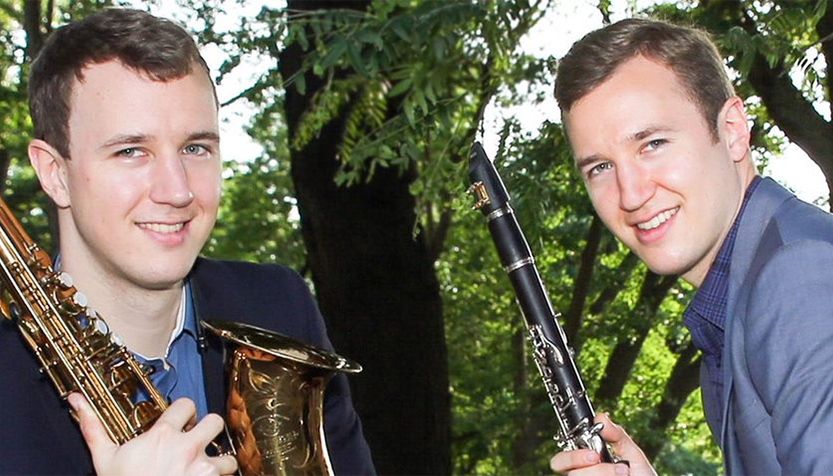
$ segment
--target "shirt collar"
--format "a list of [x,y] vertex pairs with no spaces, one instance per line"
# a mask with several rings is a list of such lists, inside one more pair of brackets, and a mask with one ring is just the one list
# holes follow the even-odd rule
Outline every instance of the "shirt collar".
[[136,352],[133,353],[145,361],[162,358],[166,359],[169,355],[172,347],[180,336],[188,336],[196,341],[197,335],[195,313],[193,309],[193,304],[190,291],[190,283],[186,281],[183,288],[175,326],[171,334],[163,357],[159,357],[149,358]]

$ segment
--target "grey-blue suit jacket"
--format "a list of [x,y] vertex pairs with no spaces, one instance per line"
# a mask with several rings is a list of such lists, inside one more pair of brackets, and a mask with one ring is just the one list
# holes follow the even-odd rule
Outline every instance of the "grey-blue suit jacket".
[[[754,192],[740,221],[739,231],[732,255],[723,359],[724,389],[722,402],[709,401],[710,392],[703,392],[706,415],[724,453],[726,475],[769,475],[774,474],[833,475],[833,309],[833,216],[818,208],[800,201],[791,193],[770,179],[764,179]],[[716,428],[717,414],[722,414],[722,427]]]

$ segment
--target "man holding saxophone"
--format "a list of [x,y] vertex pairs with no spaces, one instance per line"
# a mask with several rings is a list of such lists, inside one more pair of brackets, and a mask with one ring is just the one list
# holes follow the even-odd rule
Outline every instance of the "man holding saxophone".
[[[833,459],[828,443],[833,427],[833,371],[833,216],[801,201],[771,179],[759,177],[751,156],[749,127],[742,100],[735,95],[719,54],[704,32],[656,21],[630,18],[591,33],[575,44],[559,65],[555,91],[578,169],[596,211],[607,227],[656,273],[679,276],[699,289],[683,318],[703,356],[701,386],[706,419],[724,455],[725,474],[831,474]],[[572,474],[655,474],[644,455],[623,430],[601,414],[596,420],[606,424],[601,434],[629,464],[599,464],[599,456],[588,449],[558,453],[550,462],[554,471]]]
[[[81,423],[77,426],[49,381],[39,375],[36,362],[7,322],[0,331],[0,356],[6,364],[1,367],[0,424],[0,472],[14,474],[232,474],[238,467],[232,455],[209,456],[205,449],[223,430],[224,391],[221,342],[202,332],[199,321],[210,318],[245,321],[331,351],[322,319],[305,283],[297,274],[281,266],[212,261],[197,256],[213,228],[220,198],[221,180],[217,99],[208,69],[192,39],[180,26],[140,11],[115,9],[98,12],[53,32],[31,68],[30,105],[35,135],[27,150],[43,189],[56,204],[60,234],[60,257],[55,266],[71,275],[76,286],[137,358],[155,369],[151,378],[165,397],[173,402],[149,430],[120,446],[112,442],[85,398],[76,393],[68,397]],[[338,375],[329,385],[324,402],[327,442],[336,474],[372,474],[374,470],[344,375]]]

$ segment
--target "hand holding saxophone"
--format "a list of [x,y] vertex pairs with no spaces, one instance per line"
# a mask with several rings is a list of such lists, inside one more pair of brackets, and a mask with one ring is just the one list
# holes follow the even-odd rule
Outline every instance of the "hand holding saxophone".
[[592,475],[620,475],[643,476],[656,476],[657,474],[641,450],[622,427],[612,422],[607,414],[601,413],[596,415],[594,423],[603,425],[600,435],[612,448],[619,458],[629,463],[602,463],[599,453],[590,449],[580,449],[560,452],[553,457],[550,462],[550,468],[558,474],[587,476]]
[[124,475],[229,475],[237,472],[237,463],[233,455],[207,456],[205,449],[223,429],[223,419],[215,414],[208,414],[199,422],[194,425],[196,410],[192,400],[180,399],[173,402],[148,431],[121,445],[114,443],[86,400],[80,393],[73,393],[67,399],[78,417],[80,428],[91,453],[97,474]]

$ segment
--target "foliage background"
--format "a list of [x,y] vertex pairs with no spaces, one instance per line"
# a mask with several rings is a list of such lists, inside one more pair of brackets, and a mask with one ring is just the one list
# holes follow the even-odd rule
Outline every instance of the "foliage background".
[[[448,427],[449,440],[401,443],[404,429],[432,418],[362,390],[390,382],[405,396],[415,391],[410,373],[371,373],[355,383],[355,399],[383,474],[548,474],[547,461],[557,449],[551,438],[558,428],[530,360],[519,313],[484,223],[465,195],[467,149],[475,137],[483,137],[485,111],[497,126],[486,136],[534,254],[554,305],[559,310],[596,408],[613,414],[654,458],[659,474],[721,475],[719,453],[704,423],[696,381],[699,360],[680,318],[693,289],[679,281],[652,275],[597,223],[578,178],[560,124],[546,121],[530,132],[519,106],[545,108],[555,58],[540,59],[524,51],[521,43],[545,16],[569,10],[568,0],[454,1],[379,0],[363,2],[294,2],[247,11],[228,21],[246,2],[184,1],[137,5],[180,20],[220,59],[217,82],[231,81],[251,64],[257,65],[223,102],[226,109],[242,107],[253,112],[245,130],[263,149],[253,160],[226,162],[224,200],[216,229],[204,252],[213,257],[287,263],[307,277],[318,296],[338,347],[373,352],[361,358],[362,363],[388,359],[415,359],[449,381],[438,397],[448,401],[449,424],[440,416],[431,425]],[[351,324],[330,303],[318,265],[325,253],[310,245],[319,242],[310,227],[320,210],[306,205],[298,190],[308,186],[298,174],[304,150],[323,144],[335,147],[333,172],[323,177],[340,190],[362,191],[382,183],[404,186],[412,199],[409,213],[400,213],[411,240],[424,247],[442,305],[432,316],[440,323],[444,365],[427,364],[410,342],[392,342],[406,351],[393,357],[368,341],[383,339],[384,329],[340,331]],[[830,178],[831,151],[829,65],[833,19],[826,1],[690,1],[657,5],[599,0],[594,28],[626,16],[648,14],[698,24],[712,32],[726,55],[755,123],[755,150],[763,165],[795,139]],[[31,129],[25,102],[26,70],[33,53],[53,27],[111,4],[105,1],[0,1],[0,155],[6,200],[41,246],[50,250],[58,237],[51,211],[27,163],[25,148]],[[790,111],[804,111],[810,134],[795,132]],[[299,96],[308,100],[302,114],[293,118],[286,101]],[[299,67],[290,73],[285,64],[291,46],[298,48]],[[374,277],[335,276],[336,285],[351,290],[351,280]],[[420,467],[418,461],[435,452],[448,457]],[[403,305],[396,314],[413,321],[412,310]],[[371,249],[389,245],[367,238]],[[778,103],[786,90],[794,102]],[[382,260],[371,264],[382,269],[392,265]],[[393,269],[393,275],[409,274],[410,269]],[[395,407],[377,415],[375,408]],[[828,207],[828,196],[816,202]],[[405,324],[390,318],[390,326]]]

